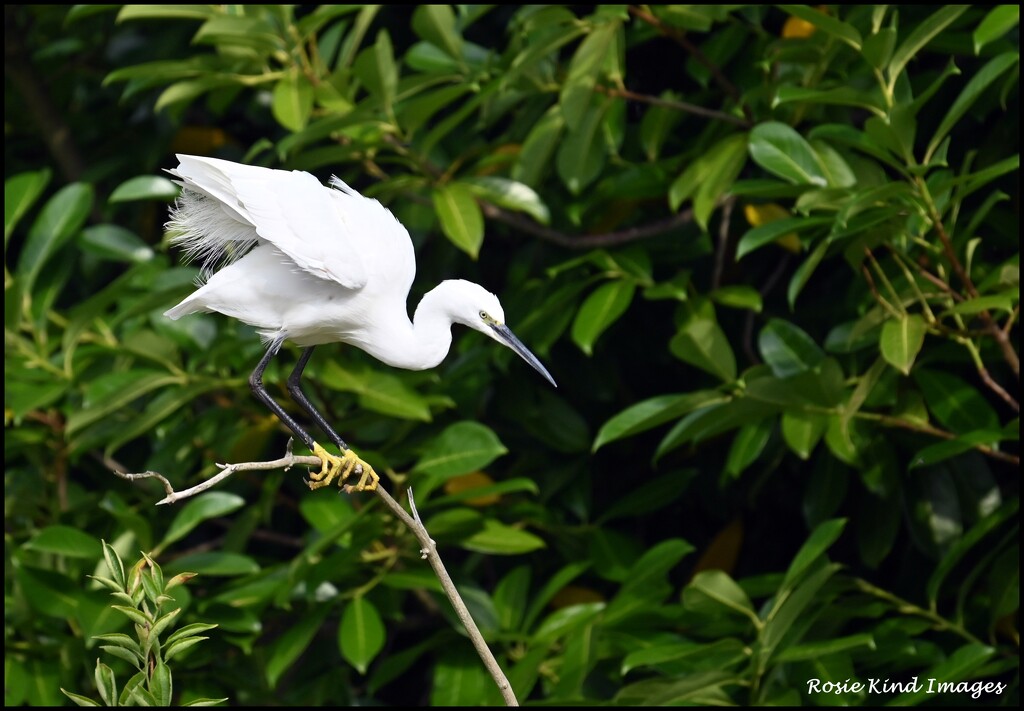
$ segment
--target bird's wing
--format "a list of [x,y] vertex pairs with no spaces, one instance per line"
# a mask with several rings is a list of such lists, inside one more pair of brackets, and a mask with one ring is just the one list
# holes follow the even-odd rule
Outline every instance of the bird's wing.
[[277,170],[203,157],[178,155],[179,165],[172,173],[182,179],[184,185],[220,202],[229,211],[254,227],[259,237],[271,243],[295,262],[299,268],[319,278],[331,280],[351,289],[361,289],[367,284],[367,274],[353,230],[336,208],[330,189],[322,185],[317,178],[306,172]]

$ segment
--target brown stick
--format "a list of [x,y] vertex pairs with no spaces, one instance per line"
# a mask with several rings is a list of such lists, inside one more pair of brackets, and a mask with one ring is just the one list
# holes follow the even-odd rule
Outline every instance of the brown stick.
[[525,232],[567,248],[576,249],[586,249],[613,246],[663,234],[693,221],[693,209],[686,209],[666,219],[646,225],[608,233],[594,235],[572,236],[544,226],[522,215],[505,210],[487,202],[481,202],[481,208],[486,217],[508,224]]
[[623,98],[652,105],[659,106],[723,121],[747,128],[752,126],[751,122],[724,112],[706,108],[695,104],[674,100],[663,99],[659,97],[636,93],[629,90],[595,85],[594,90],[609,96]]

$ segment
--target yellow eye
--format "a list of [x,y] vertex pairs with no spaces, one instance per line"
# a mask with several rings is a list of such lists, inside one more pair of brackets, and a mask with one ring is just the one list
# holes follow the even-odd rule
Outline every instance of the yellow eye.
[[484,311],[479,311],[479,316],[485,321],[489,321],[490,319],[489,315]]

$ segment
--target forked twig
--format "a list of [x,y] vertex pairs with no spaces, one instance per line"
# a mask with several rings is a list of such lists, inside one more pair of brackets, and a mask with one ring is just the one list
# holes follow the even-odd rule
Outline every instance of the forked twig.
[[[408,490],[410,505],[415,515],[410,515],[383,487],[378,486],[374,491],[389,510],[409,528],[421,544],[421,555],[432,567],[457,615],[464,626],[472,643],[483,663],[494,680],[507,706],[519,706],[518,702],[508,680],[491,652],[437,552],[436,544],[421,521],[413,503],[412,490]],[[290,439],[285,456],[274,461],[219,464],[221,471],[206,481],[182,491],[175,491],[167,478],[156,472],[128,473],[111,460],[105,458],[105,463],[117,476],[132,481],[149,478],[159,479],[167,495],[156,504],[168,504],[177,502],[207,490],[236,472],[279,469],[288,469],[293,466],[320,466],[323,462],[315,456],[297,456],[293,454]]]

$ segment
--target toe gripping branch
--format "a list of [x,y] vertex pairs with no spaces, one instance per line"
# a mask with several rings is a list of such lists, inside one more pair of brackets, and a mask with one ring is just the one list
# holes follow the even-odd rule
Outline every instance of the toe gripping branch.
[[342,488],[349,493],[353,491],[372,491],[376,489],[379,481],[379,477],[370,465],[356,455],[352,449],[344,449],[341,456],[336,456],[329,453],[318,443],[313,442],[313,454],[322,461],[322,466],[319,472],[309,474],[310,478],[307,482],[309,488],[313,490],[329,485],[337,477],[339,486],[343,485],[347,478],[353,474],[359,474],[359,479],[356,485],[344,485]]

